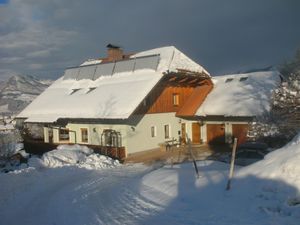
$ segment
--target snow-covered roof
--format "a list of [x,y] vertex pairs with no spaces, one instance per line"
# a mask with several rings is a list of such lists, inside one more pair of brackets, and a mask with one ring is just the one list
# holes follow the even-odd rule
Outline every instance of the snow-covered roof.
[[[165,47],[139,53],[131,56],[131,58],[144,58],[147,56],[158,56],[158,61],[155,68],[143,67],[133,70],[117,70],[117,64],[114,64],[114,73],[108,74],[99,72],[98,76],[82,73],[79,67],[80,80],[74,74],[71,70],[69,77],[65,75],[56,81],[39,96],[26,108],[17,116],[20,118],[27,118],[27,122],[53,122],[60,118],[91,118],[114,119],[125,119],[129,117],[152,89],[159,81],[163,77],[163,73],[167,71],[175,71],[178,69],[186,69],[197,72],[206,72],[202,67],[190,59],[174,47]],[[98,70],[95,66],[110,65],[106,64],[95,64],[83,67],[88,72]],[[128,68],[129,63],[124,67],[121,63],[118,68]],[[140,65],[144,65],[142,61]],[[93,67],[94,69],[89,68],[87,67]]]
[[131,58],[147,56],[148,55],[154,55],[159,54],[160,56],[160,62],[157,69],[159,72],[163,72],[168,71],[177,72],[177,69],[183,69],[201,73],[203,72],[209,75],[209,74],[203,67],[192,60],[183,53],[177,49],[173,46],[169,46],[167,47],[163,47],[141,52],[133,55],[132,54]]
[[79,66],[84,66],[98,64],[102,62],[102,60],[100,59],[88,59],[88,60],[84,62]]
[[212,79],[214,83],[214,88],[208,95],[203,104],[200,106],[195,115],[200,116],[207,116],[211,115],[218,116],[257,116],[269,111],[270,109],[270,99],[272,94],[272,90],[278,85],[280,79],[278,71],[269,71],[267,72],[259,72],[243,74],[235,74],[215,77]]

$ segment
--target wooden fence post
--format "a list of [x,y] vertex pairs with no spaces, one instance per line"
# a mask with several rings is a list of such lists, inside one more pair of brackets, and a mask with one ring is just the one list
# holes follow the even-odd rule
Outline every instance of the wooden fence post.
[[187,133],[186,135],[188,142],[188,146],[189,152],[192,158],[194,167],[195,169],[196,175],[197,173],[197,178],[201,177],[199,175],[199,173],[196,161],[194,155],[192,151],[191,141],[189,137],[188,139]]
[[233,176],[234,168],[235,159],[237,144],[237,140],[239,139],[235,138],[234,137],[234,142],[232,152],[232,154],[230,168],[229,176],[226,188],[226,190],[230,190],[231,186],[231,181]]

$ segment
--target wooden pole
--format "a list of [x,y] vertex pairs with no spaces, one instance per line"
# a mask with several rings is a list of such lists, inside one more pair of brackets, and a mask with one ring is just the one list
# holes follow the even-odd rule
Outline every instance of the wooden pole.
[[239,139],[235,138],[234,137],[234,142],[232,152],[232,154],[230,168],[229,176],[227,184],[226,190],[230,190],[231,186],[231,182],[233,175],[234,171],[235,155],[236,155],[237,141]]
[[199,172],[195,158],[192,151],[191,141],[190,138],[189,139],[187,135],[188,145],[189,152],[192,158],[194,167],[195,169],[196,175],[197,173],[197,178],[201,177],[199,176]]

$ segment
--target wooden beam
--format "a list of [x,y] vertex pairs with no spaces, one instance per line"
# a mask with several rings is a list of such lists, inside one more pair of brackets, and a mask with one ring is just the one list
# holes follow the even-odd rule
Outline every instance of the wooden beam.
[[173,81],[177,79],[177,77],[175,76],[170,78],[169,77],[168,81]]
[[189,84],[192,84],[198,81],[198,78],[196,78],[191,80],[187,83]]
[[189,78],[190,77],[186,77],[180,80],[177,81],[180,83],[186,82]]

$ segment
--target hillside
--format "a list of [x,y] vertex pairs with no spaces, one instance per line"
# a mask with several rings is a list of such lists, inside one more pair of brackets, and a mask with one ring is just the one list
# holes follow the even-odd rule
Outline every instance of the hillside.
[[32,76],[15,75],[9,78],[6,82],[2,82],[0,86],[0,114],[5,115],[14,115],[18,113],[23,109],[34,99],[50,85],[52,81],[46,80],[40,80]]

